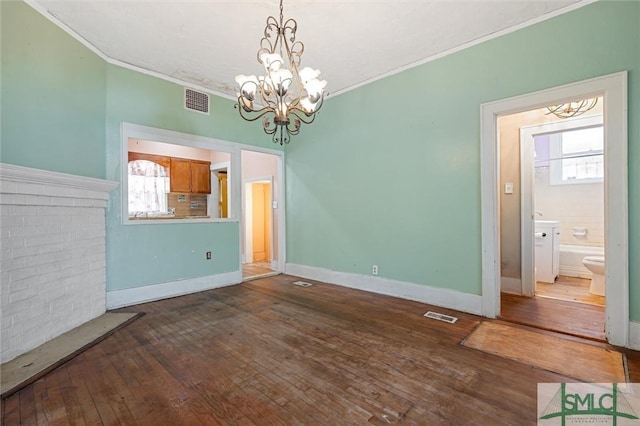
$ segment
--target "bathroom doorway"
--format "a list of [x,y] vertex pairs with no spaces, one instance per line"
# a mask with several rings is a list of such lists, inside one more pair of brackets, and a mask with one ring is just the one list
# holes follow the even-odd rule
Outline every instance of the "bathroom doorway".
[[604,276],[605,236],[604,203],[604,123],[602,113],[603,97],[590,98],[592,108],[582,114],[570,117],[559,116],[556,120],[520,128],[521,172],[521,245],[523,288],[523,294],[605,307]]
[[[628,238],[627,203],[628,198],[627,181],[627,130],[626,117],[627,103],[626,72],[622,72],[482,105],[482,231],[483,251],[482,312],[487,317],[505,317],[502,307],[501,291],[509,287],[518,289],[521,294],[525,290],[521,274],[525,272],[518,259],[502,256],[505,251],[519,254],[521,250],[520,242],[505,241],[506,229],[503,220],[512,209],[518,212],[515,221],[515,235],[520,236],[520,197],[514,196],[520,193],[520,185],[513,182],[505,182],[502,166],[499,160],[509,153],[504,149],[503,136],[498,130],[498,117],[539,109],[543,107],[596,96],[602,96],[605,140],[604,155],[605,169],[605,239],[607,254],[605,274],[607,282],[604,315],[606,327],[606,340],[615,345],[629,346],[629,325]],[[542,315],[539,310],[529,314],[553,319],[553,314]],[[524,299],[545,300],[540,298],[518,296]],[[505,276],[504,271],[519,271]],[[571,307],[584,305],[571,303]],[[568,319],[560,322],[567,323],[572,320]],[[533,226],[533,217],[528,222]]]
[[[547,107],[498,117],[501,154],[501,207],[500,230],[503,285],[501,289],[503,306],[501,316],[521,323],[605,341],[604,296],[590,293],[591,274],[584,266],[579,254],[591,250],[604,256],[603,136],[602,97],[591,100],[592,108],[578,116],[558,117]],[[544,303],[548,314],[539,318],[521,308],[526,304],[532,304],[531,311],[537,311],[539,303]],[[592,304],[590,309],[568,309],[566,304],[557,301]],[[574,234],[591,232],[588,239],[571,235],[572,229]]]

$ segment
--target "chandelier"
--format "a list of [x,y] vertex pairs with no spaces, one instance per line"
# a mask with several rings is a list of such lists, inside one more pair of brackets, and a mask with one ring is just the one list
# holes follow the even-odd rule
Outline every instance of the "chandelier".
[[324,88],[328,82],[319,79],[320,71],[307,67],[299,69],[305,44],[295,40],[297,22],[291,18],[283,20],[283,4],[281,0],[279,20],[272,16],[267,17],[266,25],[257,55],[258,62],[264,66],[265,75],[261,76],[249,75],[237,75],[235,80],[239,87],[238,100],[234,107],[238,109],[241,117],[249,122],[262,118],[264,132],[272,136],[273,142],[281,145],[289,143],[291,136],[299,133],[302,123],[309,124],[313,122],[316,114],[321,107],[325,96]]
[[553,106],[547,107],[547,111],[546,115],[553,114],[560,118],[569,118],[581,115],[595,107],[597,103],[598,99],[597,97],[592,98],[574,101]]

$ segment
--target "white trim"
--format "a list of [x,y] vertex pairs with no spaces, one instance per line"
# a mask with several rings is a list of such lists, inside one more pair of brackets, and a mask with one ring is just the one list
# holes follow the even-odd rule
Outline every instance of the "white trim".
[[543,15],[510,27],[476,39],[450,49],[445,50],[439,53],[403,66],[358,83],[336,91],[331,94],[331,96],[337,96],[371,83],[422,65],[450,55],[463,50],[496,38],[518,31],[522,29],[561,15],[570,12],[598,1],[599,0],[582,0],[577,2]]
[[[539,135],[562,132],[563,131],[604,125],[602,115],[582,117],[554,122],[527,126],[520,129],[520,148],[521,153],[520,164],[521,186],[521,266],[522,294],[531,297],[535,296],[535,260],[533,236],[534,232],[534,200],[535,196],[534,167],[534,138]],[[551,154],[549,158],[556,158]]]
[[534,152],[535,148],[534,139],[534,134],[530,132],[530,127],[520,128],[520,200],[521,212],[520,216],[521,262],[521,294],[528,297],[535,297],[535,257],[533,237],[535,228],[534,221],[535,184],[534,179]]
[[106,305],[107,309],[112,309],[179,296],[202,291],[238,284],[242,282],[242,271],[234,271],[225,273],[202,277],[180,280],[169,282],[119,290],[107,291],[106,296]]
[[636,350],[640,350],[640,322],[633,321],[629,323],[629,348]]
[[[100,199],[108,199],[108,193],[118,186],[118,182],[89,177],[31,168],[4,163],[0,163],[0,180],[21,183],[38,184],[84,190],[96,191],[106,193],[96,197]],[[87,198],[85,193],[82,198]]]
[[474,314],[481,314],[481,296],[451,290],[412,283],[365,275],[335,271],[328,269],[290,263],[286,263],[286,274],[342,286],[405,299]]
[[501,277],[500,280],[501,292],[519,295],[523,295],[522,283],[521,279],[508,277]]
[[598,95],[604,95],[605,141],[605,216],[607,257],[606,270],[606,305],[605,309],[607,337],[610,344],[627,347],[629,343],[629,291],[628,210],[627,117],[628,113],[627,98],[627,71],[608,75],[481,105],[481,148],[482,168],[481,172],[482,228],[482,312],[486,317],[496,317],[500,312],[499,264],[500,260],[498,202],[497,198],[498,186],[499,155],[496,122],[498,116],[539,108],[573,99]]

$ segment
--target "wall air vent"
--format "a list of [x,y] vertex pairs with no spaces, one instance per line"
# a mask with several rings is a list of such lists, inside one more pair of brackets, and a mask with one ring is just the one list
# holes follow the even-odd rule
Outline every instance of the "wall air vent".
[[209,115],[209,95],[205,93],[199,92],[189,88],[185,88],[184,95],[184,103],[185,109],[198,112]]

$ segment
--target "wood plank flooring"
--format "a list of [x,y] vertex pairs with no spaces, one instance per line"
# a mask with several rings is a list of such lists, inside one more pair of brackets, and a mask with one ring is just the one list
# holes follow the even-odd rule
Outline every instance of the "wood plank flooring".
[[243,271],[243,279],[260,276],[266,274],[272,273],[274,272],[271,268],[270,262],[255,262],[253,263],[246,263],[242,265]]
[[[566,382],[574,379],[459,345],[462,340],[483,320],[479,317],[410,301],[315,282],[309,289],[291,285],[300,278],[280,275],[238,285],[141,305],[121,310],[142,312],[146,315],[2,402],[2,423],[8,425],[27,424],[228,425],[303,424],[307,425],[470,424],[536,424],[536,385],[540,382]],[[428,309],[459,317],[458,323],[450,324],[422,317]],[[633,353],[629,357],[632,378],[640,378],[640,359]]]
[[560,274],[554,283],[547,283],[537,282],[535,291],[537,297],[545,297],[549,298],[603,306],[605,305],[605,297],[592,294],[589,291],[591,280],[575,277],[561,276]]
[[605,328],[605,319],[604,306],[586,304],[540,297],[527,297],[501,293],[501,313],[500,318],[507,321],[581,337],[602,341],[606,341]]

